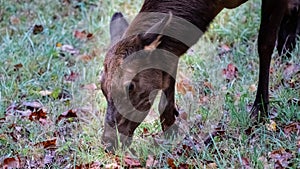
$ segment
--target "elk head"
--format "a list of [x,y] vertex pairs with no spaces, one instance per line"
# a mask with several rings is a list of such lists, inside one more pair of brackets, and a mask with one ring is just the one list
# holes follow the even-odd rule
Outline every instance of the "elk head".
[[[106,145],[106,149],[112,151],[118,146],[118,141],[123,145],[130,145],[134,131],[147,115],[157,94],[158,90],[162,90],[167,87],[167,83],[170,74],[176,76],[178,57],[171,53],[158,48],[163,38],[163,32],[170,22],[172,18],[172,14],[164,14],[164,17],[156,18],[157,22],[148,27],[145,31],[134,33],[130,31],[130,27],[134,27],[134,24],[128,27],[128,23],[123,17],[121,13],[116,13],[112,18],[110,26],[111,42],[111,46],[105,57],[104,65],[104,69],[101,80],[101,88],[106,98],[107,104],[107,110],[105,120],[105,126],[102,138],[102,142]],[[164,75],[166,71],[168,76]]]

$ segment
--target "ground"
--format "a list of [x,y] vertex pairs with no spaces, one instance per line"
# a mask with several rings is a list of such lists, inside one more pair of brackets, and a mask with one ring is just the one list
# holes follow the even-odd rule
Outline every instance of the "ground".
[[[128,20],[132,20],[141,6],[142,1],[138,1],[68,0],[40,1],[36,0],[12,1],[0,1],[0,150],[0,166],[11,168],[116,168],[120,167],[161,168],[300,168],[300,96],[300,73],[299,46],[291,53],[291,57],[279,57],[275,50],[273,55],[270,84],[271,111],[270,117],[265,124],[252,125],[248,117],[249,110],[254,100],[258,77],[257,32],[260,20],[260,1],[255,0],[247,3],[236,9],[223,11],[209,27],[209,30],[191,50],[181,58],[178,73],[176,93],[176,102],[181,114],[178,122],[184,130],[183,138],[172,144],[160,138],[161,129],[156,117],[156,104],[145,122],[135,132],[134,143],[126,153],[119,151],[114,155],[105,153],[104,148],[100,141],[106,106],[106,102],[100,90],[99,78],[102,70],[102,63],[109,44],[109,21],[114,12],[122,11]],[[204,146],[202,142],[209,132],[219,131],[209,146]]]

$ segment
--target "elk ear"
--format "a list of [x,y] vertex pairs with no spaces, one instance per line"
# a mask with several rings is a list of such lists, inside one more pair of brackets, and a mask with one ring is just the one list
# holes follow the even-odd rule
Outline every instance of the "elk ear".
[[120,40],[124,33],[128,27],[129,24],[128,23],[124,18],[122,13],[120,12],[116,12],[112,17],[110,24],[110,28],[111,44],[112,44],[116,43],[119,39]]
[[149,29],[141,36],[141,40],[142,40],[144,46],[144,50],[146,50],[151,51],[156,49],[157,47],[161,42],[161,38],[163,35],[167,27],[169,26],[173,16],[171,12],[164,17],[164,18],[154,25]]

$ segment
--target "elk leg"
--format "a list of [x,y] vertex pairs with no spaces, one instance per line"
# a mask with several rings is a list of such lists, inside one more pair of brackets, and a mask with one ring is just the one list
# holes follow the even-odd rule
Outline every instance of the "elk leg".
[[176,119],[175,116],[178,116],[179,114],[175,107],[175,101],[174,97],[175,91],[175,84],[176,82],[174,78],[169,75],[167,75],[168,77],[168,86],[167,88],[163,90],[163,93],[160,100],[159,107],[160,115],[160,119],[163,131],[167,131],[174,123]]
[[[259,118],[263,117],[267,114],[268,110],[269,98],[269,72],[270,66],[271,56],[273,52],[277,38],[278,31],[280,27],[281,22],[285,12],[285,6],[286,0],[263,0],[262,3],[261,25],[260,26],[258,41],[258,51],[260,63],[259,64],[259,75],[258,88],[255,101],[251,113],[251,118]],[[259,115],[259,110],[263,114]]]
[[279,32],[278,37],[277,49],[279,54],[281,55],[285,54],[289,57],[290,56],[289,52],[291,52],[294,47],[295,47],[297,35],[299,35],[299,20],[300,22],[299,13],[300,11],[297,9],[293,9],[285,15],[282,21]]

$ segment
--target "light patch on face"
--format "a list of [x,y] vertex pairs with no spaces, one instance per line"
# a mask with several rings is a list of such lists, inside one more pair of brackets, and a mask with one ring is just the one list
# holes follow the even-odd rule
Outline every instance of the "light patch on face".
[[144,47],[144,50],[147,51],[153,51],[158,47],[161,42],[160,40],[162,36],[163,35],[159,35],[151,44]]

